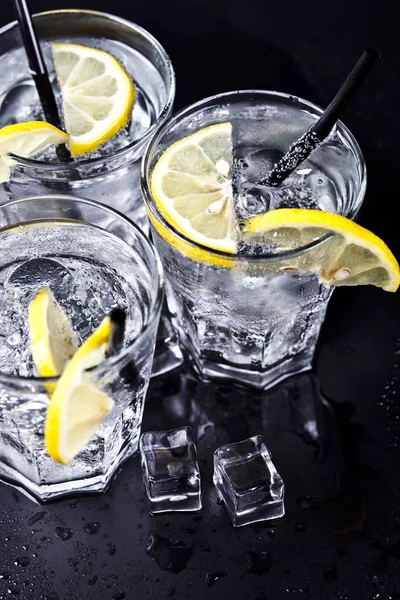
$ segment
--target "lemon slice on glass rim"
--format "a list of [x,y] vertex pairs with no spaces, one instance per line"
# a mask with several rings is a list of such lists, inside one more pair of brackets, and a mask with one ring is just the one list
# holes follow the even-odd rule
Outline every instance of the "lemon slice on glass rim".
[[[307,266],[309,271],[317,270],[320,281],[327,286],[351,286],[371,284],[393,293],[399,288],[400,274],[398,262],[386,244],[377,236],[368,230],[347,218],[333,213],[308,209],[277,209],[249,219],[243,223],[243,239],[250,243],[261,243],[277,247],[280,252],[300,248],[331,234],[331,236],[322,247],[322,254],[316,264]],[[294,259],[293,270],[301,269],[301,260]]]
[[114,136],[119,130],[125,126],[131,116],[136,94],[136,90],[131,78],[118,60],[107,52],[93,47],[69,43],[53,43],[52,48],[54,64],[62,95],[63,112],[66,129],[70,136],[70,149],[73,157],[87,154],[95,150],[102,144]]
[[[327,286],[350,286],[371,284],[388,291],[396,291],[400,283],[399,267],[395,258],[385,243],[371,232],[343,216],[318,210],[300,209],[277,209],[255,216],[240,224],[241,233],[237,234],[232,185],[233,150],[232,145],[232,123],[226,122],[204,128],[176,142],[166,149],[155,165],[151,178],[151,192],[158,210],[167,222],[188,239],[209,249],[199,248],[180,238],[149,211],[149,216],[154,226],[165,240],[191,259],[231,269],[237,267],[241,273],[244,268],[227,257],[212,254],[212,250],[235,254],[237,250],[237,237],[249,244],[260,243],[273,250],[270,261],[251,261],[248,268],[260,268],[271,272],[288,271],[307,273],[317,273],[321,282]],[[273,261],[273,252],[295,251],[327,237],[326,241],[311,251],[295,252],[292,258],[280,257]]]

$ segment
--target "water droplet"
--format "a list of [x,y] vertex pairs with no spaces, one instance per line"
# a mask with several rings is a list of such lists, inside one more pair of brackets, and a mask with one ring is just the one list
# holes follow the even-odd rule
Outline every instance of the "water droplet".
[[275,531],[272,529],[268,529],[267,531],[267,535],[272,538],[275,537]]
[[57,537],[63,541],[66,541],[70,539],[74,534],[73,530],[69,528],[57,527],[55,531],[56,537]]
[[179,573],[185,568],[193,553],[193,548],[181,542],[175,542],[153,533],[149,537],[149,541],[146,551],[149,556],[154,559],[157,564],[161,569],[171,571],[174,573]]
[[269,572],[273,564],[272,560],[268,554],[268,553],[264,551],[260,552],[253,551],[249,551],[248,554],[250,565],[248,572],[257,575],[263,575]]
[[93,585],[97,582],[97,578],[98,579],[96,575],[91,576],[88,580],[88,585]]
[[86,533],[91,534],[97,534],[101,526],[98,522],[91,522],[93,523],[88,523],[84,525],[84,529]]
[[112,543],[108,543],[107,546],[107,550],[109,555],[111,556],[115,555],[116,551],[116,546]]
[[211,572],[207,573],[206,577],[206,581],[207,587],[212,587],[216,582],[219,579],[226,576],[227,574],[228,573],[222,571],[220,572]]
[[35,513],[32,517],[31,517],[28,519],[28,523],[30,526],[35,524],[44,518],[45,515],[47,514],[46,511],[43,511]]
[[30,564],[30,560],[28,556],[22,556],[24,557],[17,558],[14,563],[16,566],[20,566],[25,567],[29,565]]

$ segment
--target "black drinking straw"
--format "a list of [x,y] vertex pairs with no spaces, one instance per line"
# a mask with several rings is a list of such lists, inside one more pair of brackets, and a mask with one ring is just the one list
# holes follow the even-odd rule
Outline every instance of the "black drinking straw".
[[363,53],[335,96],[316,123],[300,138],[292,144],[288,151],[273,168],[272,170],[261,183],[276,187],[298,167],[319,145],[329,134],[345,109],[347,105],[359,89],[366,78],[380,57],[379,53],[376,49],[367,48]]
[[[26,0],[13,0],[15,10],[19,26],[24,47],[28,61],[30,72],[34,80],[41,104],[46,121],[59,129],[63,129],[56,102],[46,66],[38,39],[29,10]],[[58,159],[64,161],[70,161],[71,157],[67,148],[63,143],[56,148]]]

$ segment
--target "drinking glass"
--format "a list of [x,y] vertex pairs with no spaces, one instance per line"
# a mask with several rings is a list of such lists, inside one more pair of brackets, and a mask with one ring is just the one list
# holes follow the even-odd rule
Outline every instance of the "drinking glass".
[[[29,159],[15,156],[11,179],[8,183],[0,185],[0,203],[33,195],[61,193],[92,199],[117,209],[147,231],[148,225],[140,192],[140,161],[146,145],[157,127],[165,121],[171,113],[175,92],[175,76],[170,60],[160,43],[149,33],[137,25],[116,16],[88,10],[55,10],[34,15],[33,20],[59,104],[61,104],[51,52],[51,43],[58,42],[88,45],[108,52],[118,59],[134,82],[136,90],[136,98],[129,127],[87,157],[82,157],[71,162],[59,162],[55,153]],[[17,22],[13,22],[0,29],[0,70],[2,74],[0,85],[0,127],[25,121],[43,120],[39,98],[29,69]]]
[[[279,195],[258,185],[276,161],[321,115],[322,109],[305,100],[282,93],[267,91],[238,91],[207,98],[179,112],[159,129],[147,148],[142,165],[142,189],[152,227],[153,236],[165,270],[168,304],[183,347],[200,376],[228,378],[259,388],[267,387],[292,374],[311,368],[318,336],[332,291],[320,284],[317,274],[307,273],[304,267],[312,264],[327,251],[329,237],[289,252],[268,253],[243,250],[236,255],[212,250],[191,240],[166,221],[152,194],[150,182],[154,167],[167,147],[202,128],[228,121],[233,125],[233,168],[246,179],[251,202],[256,204],[258,214],[279,207]],[[301,166],[284,190],[286,206],[319,209],[338,213],[352,219],[357,215],[365,193],[366,175],[364,160],[357,142],[343,123],[338,122],[330,136]],[[240,205],[236,194],[236,212],[246,211],[248,207]]]
[[[65,495],[104,490],[121,462],[137,451],[144,403],[152,367],[154,347],[163,295],[163,278],[161,264],[153,246],[137,226],[111,208],[92,201],[65,196],[37,196],[0,205],[0,478],[23,488],[40,501]],[[89,372],[95,385],[114,400],[113,408],[87,446],[66,466],[55,462],[46,451],[44,429],[51,392],[59,378],[38,378],[31,354],[28,309],[40,288],[49,287],[65,312],[81,344],[112,310],[118,307],[126,312],[126,327],[123,347]]]

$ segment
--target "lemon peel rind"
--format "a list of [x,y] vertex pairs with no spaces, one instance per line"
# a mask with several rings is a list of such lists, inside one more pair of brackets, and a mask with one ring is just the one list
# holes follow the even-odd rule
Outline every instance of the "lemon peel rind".
[[[64,426],[68,421],[67,414],[69,406],[68,401],[79,385],[86,385],[88,393],[94,386],[85,370],[92,368],[101,362],[105,357],[112,330],[111,318],[107,315],[98,327],[80,347],[66,366],[56,385],[55,389],[51,397],[47,412],[45,428],[45,443],[50,456],[56,461],[65,465],[69,464],[74,457],[65,452],[65,439],[67,432]],[[102,418],[99,422],[99,426],[112,409],[114,403],[112,399],[95,387],[96,394],[103,398],[105,408],[102,413]]]
[[[291,227],[299,229],[310,227],[315,227],[344,238],[347,244],[352,244],[360,246],[370,251],[378,258],[382,265],[388,265],[387,272],[389,276],[389,282],[383,286],[378,286],[386,291],[395,292],[400,284],[400,272],[398,262],[384,241],[369,230],[341,215],[312,209],[286,209],[282,208],[270,211],[261,215],[252,217],[243,223],[243,233],[245,237],[263,233],[281,227]],[[320,276],[321,281],[325,286],[340,285],[346,285],[346,282],[336,282]]]
[[[215,133],[226,133],[231,139],[232,133],[232,125],[229,121],[208,126],[189,135],[175,142],[169,146],[158,160],[155,166],[151,177],[150,186],[151,194],[158,209],[165,221],[190,241],[186,244],[170,231],[167,237],[175,239],[175,246],[179,245],[183,254],[185,247],[189,252],[190,256],[203,256],[202,262],[210,262],[209,257],[206,261],[206,252],[200,249],[196,250],[190,243],[203,245],[210,248],[210,251],[214,250],[230,254],[235,254],[237,250],[237,244],[236,239],[224,238],[223,243],[212,243],[213,239],[207,237],[196,230],[190,225],[188,220],[180,216],[171,204],[171,200],[169,197],[167,202],[161,201],[161,197],[167,198],[156,182],[161,182],[163,175],[170,171],[167,167],[170,157],[175,155],[177,149],[181,149],[188,145],[192,144],[199,146],[201,141],[208,138],[210,132]],[[166,228],[159,223],[160,236],[166,233]],[[231,207],[232,215],[234,214],[233,201],[231,197],[232,206]],[[223,193],[221,188],[221,198]],[[234,233],[234,227],[231,232]]]
[[[58,52],[63,53],[68,52],[77,54],[80,60],[83,60],[85,56],[95,58],[107,66],[106,70],[104,74],[110,74],[111,64],[114,68],[114,78],[124,89],[118,89],[115,95],[117,99],[115,106],[119,104],[118,98],[125,97],[124,110],[112,120],[106,130],[103,131],[102,135],[92,140],[90,138],[89,132],[80,136],[70,136],[70,143],[69,143],[71,154],[74,158],[89,154],[116,135],[116,133],[126,126],[130,119],[136,98],[136,89],[132,80],[119,60],[111,54],[103,50],[90,46],[86,46],[81,44],[59,43],[53,43],[52,49],[55,66],[57,61],[56,56]],[[63,101],[63,110],[65,115],[65,102],[68,102],[68,85],[66,88],[59,80]],[[102,62],[99,57],[103,58]],[[75,108],[79,109],[72,103]]]

